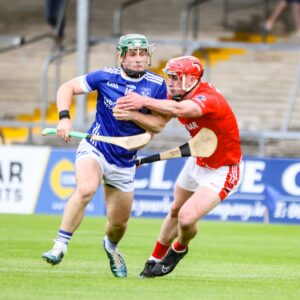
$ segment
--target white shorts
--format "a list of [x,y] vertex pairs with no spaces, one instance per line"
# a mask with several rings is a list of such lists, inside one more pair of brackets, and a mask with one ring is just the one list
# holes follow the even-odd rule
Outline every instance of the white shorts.
[[227,197],[233,193],[237,191],[238,187],[240,186],[243,175],[244,166],[244,162],[242,160],[238,165],[228,166],[223,166],[217,169],[213,169],[202,167],[196,164],[196,158],[190,157],[183,168],[177,179],[177,184],[182,188],[186,190],[194,192],[200,187],[208,187],[220,195],[221,200],[223,200]]
[[101,169],[103,173],[104,184],[115,187],[116,188],[123,192],[130,192],[134,191],[134,183],[136,166],[128,168],[123,168],[113,164],[111,164],[106,160],[104,156],[100,151],[86,141],[86,140],[82,140],[79,145],[77,151],[75,165],[79,161],[85,158],[93,158],[98,162]]

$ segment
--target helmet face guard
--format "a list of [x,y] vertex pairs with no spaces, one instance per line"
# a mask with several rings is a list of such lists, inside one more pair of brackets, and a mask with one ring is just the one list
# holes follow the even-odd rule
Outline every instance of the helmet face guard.
[[130,69],[132,68],[124,67],[121,62],[121,66],[127,75],[134,78],[138,78],[145,74],[147,67],[151,65],[151,57],[154,50],[154,45],[150,45],[147,39],[144,35],[136,34],[126,34],[128,35],[121,36],[119,41],[117,45],[117,54],[118,52],[120,58],[123,59],[126,55],[126,54],[130,49],[139,51],[144,50],[146,50],[147,54],[147,61],[146,63],[143,71],[137,71]]
[[201,79],[203,72],[203,68],[200,62],[196,57],[190,56],[182,56],[169,60],[166,66],[163,70],[165,78],[167,84],[168,92],[172,99],[179,101],[189,92],[194,88]]

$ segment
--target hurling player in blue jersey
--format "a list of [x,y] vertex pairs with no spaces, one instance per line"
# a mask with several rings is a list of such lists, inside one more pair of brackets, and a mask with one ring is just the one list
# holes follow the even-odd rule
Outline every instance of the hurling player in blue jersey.
[[[128,121],[116,120],[113,115],[113,109],[116,104],[117,99],[132,91],[147,96],[158,99],[166,99],[166,85],[161,77],[147,70],[151,62],[151,57],[153,50],[153,46],[149,44],[145,36],[138,34],[129,34],[121,37],[117,46],[117,55],[120,67],[109,67],[77,77],[63,84],[59,89],[57,95],[57,106],[59,113],[59,122],[57,126],[58,136],[67,141],[69,133],[72,127],[69,111],[73,95],[97,91],[98,95],[95,120],[90,128],[89,133],[107,136],[129,136],[139,134],[148,131],[154,133],[160,132],[166,122],[165,118],[146,109],[126,112]],[[53,248],[42,256],[47,262],[53,265],[60,263],[67,250],[67,246],[73,234],[80,224],[84,216],[85,208],[103,181],[107,215],[103,245],[109,259],[111,271],[117,277],[127,277],[127,268],[117,246],[126,231],[127,223],[131,213],[133,198],[135,170],[134,162],[136,155],[136,151],[129,151],[114,145],[90,140],[82,140],[77,150],[75,168],[76,166],[76,181],[77,185],[65,208],[61,224]]]

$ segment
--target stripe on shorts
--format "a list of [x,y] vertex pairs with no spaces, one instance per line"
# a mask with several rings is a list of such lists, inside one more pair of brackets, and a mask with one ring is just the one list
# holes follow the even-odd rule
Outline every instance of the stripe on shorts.
[[224,200],[228,195],[235,187],[238,184],[240,176],[240,166],[238,165],[232,165],[234,166],[229,166],[229,170],[223,187],[219,194],[221,200]]

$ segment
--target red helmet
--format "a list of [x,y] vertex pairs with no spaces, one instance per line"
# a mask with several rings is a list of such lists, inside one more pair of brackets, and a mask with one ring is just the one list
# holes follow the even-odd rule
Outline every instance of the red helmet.
[[167,62],[166,67],[162,70],[165,74],[165,79],[167,84],[168,94],[172,99],[177,101],[181,101],[187,93],[191,91],[200,81],[203,74],[203,68],[201,63],[199,59],[193,56],[182,56],[171,59]]
[[198,82],[199,82],[203,74],[203,68],[201,63],[199,59],[193,56],[180,56],[182,57],[177,57],[172,59],[167,62],[166,66],[163,71],[168,74],[176,73],[181,80],[183,75],[187,76],[188,75],[195,76]]

